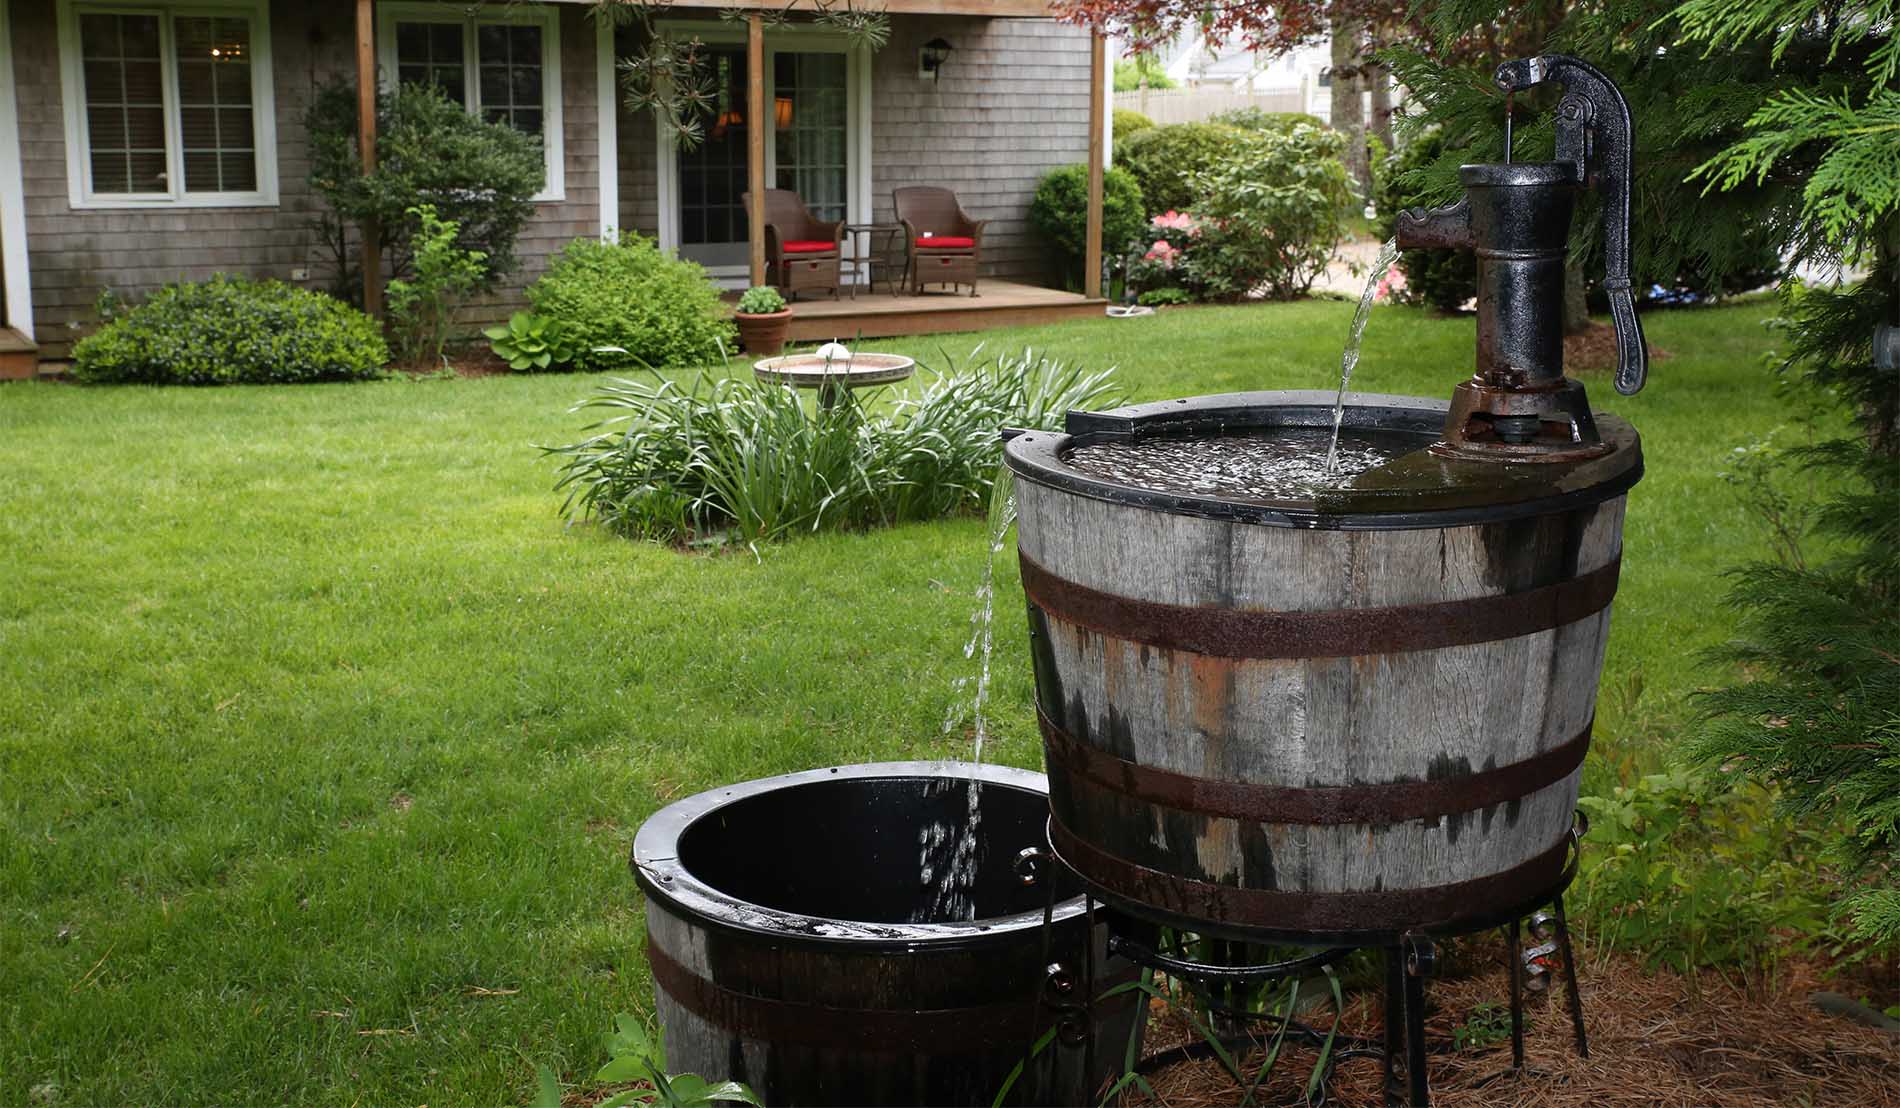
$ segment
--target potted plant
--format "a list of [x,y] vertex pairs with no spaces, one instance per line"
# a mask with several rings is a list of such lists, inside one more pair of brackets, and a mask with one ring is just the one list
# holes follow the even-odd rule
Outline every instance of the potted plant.
[[734,317],[744,347],[751,354],[762,357],[774,357],[783,350],[793,311],[776,289],[768,286],[756,286],[746,290],[739,300]]

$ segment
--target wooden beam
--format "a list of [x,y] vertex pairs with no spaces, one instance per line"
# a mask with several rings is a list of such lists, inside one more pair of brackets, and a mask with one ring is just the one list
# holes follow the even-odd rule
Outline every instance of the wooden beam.
[[[373,172],[376,166],[377,118],[377,69],[376,65],[373,0],[356,0],[357,76],[359,99],[359,153],[364,173]],[[362,227],[362,260],[365,312],[379,319],[383,312],[379,228],[373,219]]]
[[1084,294],[1092,299],[1102,296],[1103,220],[1107,84],[1106,40],[1099,32],[1091,35],[1090,97],[1088,119],[1089,123],[1087,215],[1085,245]]
[[763,17],[756,11],[748,16],[748,69],[747,114],[749,214],[750,285],[763,285],[766,279],[765,224],[766,153],[765,64]]

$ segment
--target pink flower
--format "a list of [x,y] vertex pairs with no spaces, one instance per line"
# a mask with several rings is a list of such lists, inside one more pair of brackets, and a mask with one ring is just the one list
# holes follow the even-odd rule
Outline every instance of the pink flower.
[[1171,268],[1182,252],[1164,239],[1157,239],[1144,256],[1144,260],[1158,263],[1165,268]]
[[1171,209],[1164,214],[1151,217],[1151,225],[1159,229],[1186,231],[1191,234],[1197,231],[1196,221],[1191,214],[1179,212]]
[[1376,300],[1389,301],[1395,293],[1402,292],[1406,287],[1406,281],[1404,273],[1397,264],[1392,264],[1377,284],[1374,295]]

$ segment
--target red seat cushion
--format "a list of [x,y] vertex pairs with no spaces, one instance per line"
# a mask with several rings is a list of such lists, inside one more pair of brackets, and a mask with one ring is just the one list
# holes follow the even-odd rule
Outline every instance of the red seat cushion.
[[969,250],[975,246],[975,238],[963,236],[932,236],[928,237],[920,237],[915,240],[917,247],[921,249],[940,249],[944,250],[955,249]]
[[788,254],[829,252],[836,249],[837,244],[830,241],[808,240],[790,240],[782,243],[782,251]]

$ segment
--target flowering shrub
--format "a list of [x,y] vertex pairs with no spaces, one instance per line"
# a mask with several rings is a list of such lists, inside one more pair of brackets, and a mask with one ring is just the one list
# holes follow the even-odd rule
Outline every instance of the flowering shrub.
[[1236,147],[1222,163],[1192,176],[1197,199],[1193,213],[1172,209],[1148,221],[1155,237],[1132,275],[1141,288],[1181,287],[1201,299],[1236,300],[1258,295],[1274,300],[1302,296],[1327,263],[1342,232],[1342,218],[1352,197],[1340,154],[1344,141],[1337,133],[1302,125],[1285,134],[1263,133],[1255,141]]
[[1388,268],[1375,287],[1375,300],[1382,302],[1392,302],[1403,295],[1407,286],[1405,274],[1402,268],[1394,261]]

